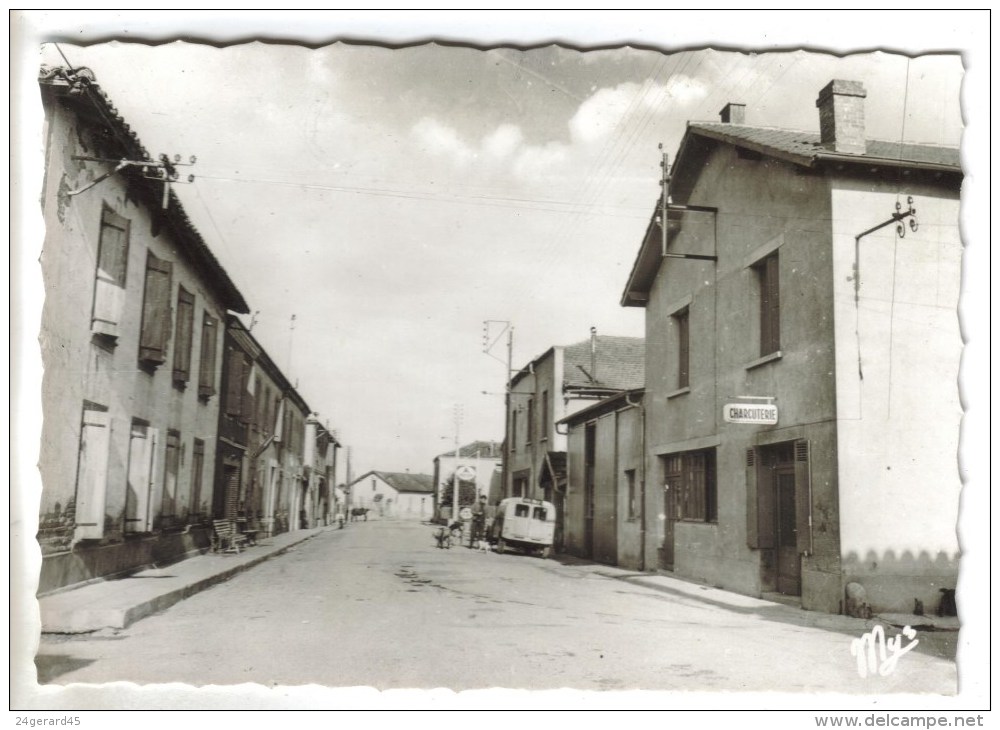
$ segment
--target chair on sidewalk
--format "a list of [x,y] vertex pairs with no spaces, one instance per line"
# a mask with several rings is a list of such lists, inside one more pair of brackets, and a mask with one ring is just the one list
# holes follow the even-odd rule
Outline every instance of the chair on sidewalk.
[[235,552],[239,555],[240,547],[247,547],[247,538],[236,530],[234,523],[232,521],[223,519],[224,520],[214,520],[213,525],[212,548],[213,552]]

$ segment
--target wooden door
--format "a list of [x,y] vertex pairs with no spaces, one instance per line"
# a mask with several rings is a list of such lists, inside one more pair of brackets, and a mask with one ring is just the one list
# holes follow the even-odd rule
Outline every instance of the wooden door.
[[794,466],[790,464],[780,464],[774,468],[775,512],[775,539],[777,570],[777,588],[779,593],[790,595],[801,595],[801,563],[798,545],[797,512],[796,505],[796,483]]

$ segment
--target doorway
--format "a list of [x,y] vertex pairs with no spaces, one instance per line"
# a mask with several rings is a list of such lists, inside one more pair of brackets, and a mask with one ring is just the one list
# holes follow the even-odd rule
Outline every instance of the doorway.
[[763,542],[761,546],[769,548],[762,562],[762,582],[765,588],[790,596],[801,596],[803,551],[806,547],[808,512],[807,508],[808,494],[804,470],[799,468],[797,455],[804,450],[796,448],[798,442],[786,442],[761,448],[761,469],[758,493],[758,505]]

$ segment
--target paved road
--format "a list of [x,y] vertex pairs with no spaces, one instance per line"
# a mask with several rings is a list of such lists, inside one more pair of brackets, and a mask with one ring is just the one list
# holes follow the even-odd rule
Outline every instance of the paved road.
[[923,652],[906,653],[890,676],[861,678],[850,650],[852,624],[842,617],[827,617],[665,578],[663,587],[623,571],[571,561],[435,547],[430,526],[412,523],[369,521],[323,532],[292,550],[120,632],[84,637],[44,637],[37,662],[42,683],[131,681],[141,683],[300,685],[314,683],[330,687],[423,688],[469,689],[495,687],[540,689],[757,691],[874,693],[905,692],[955,693],[955,663]]

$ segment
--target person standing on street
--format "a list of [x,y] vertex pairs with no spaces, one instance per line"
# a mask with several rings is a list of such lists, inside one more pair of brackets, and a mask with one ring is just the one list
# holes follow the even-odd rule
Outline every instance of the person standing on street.
[[478,542],[485,539],[485,530],[487,503],[487,499],[486,495],[481,495],[473,506],[472,511],[472,517],[471,546],[476,547]]

